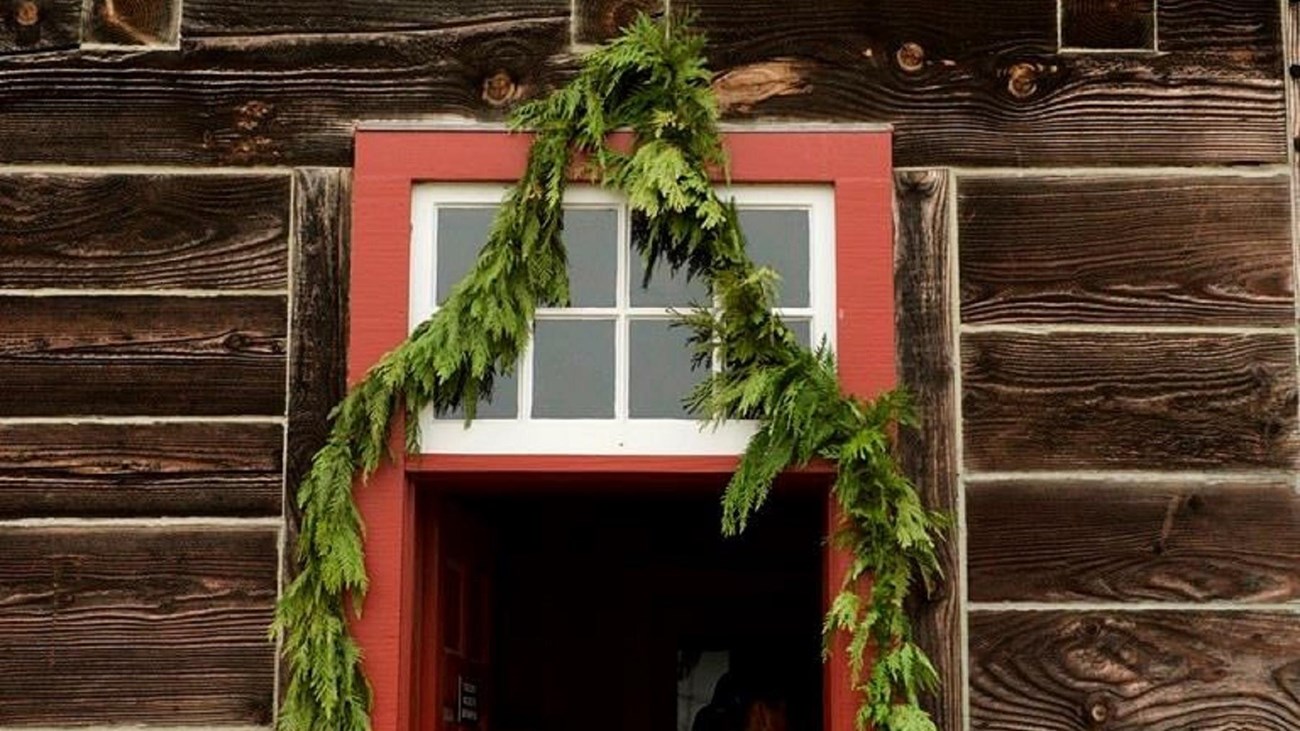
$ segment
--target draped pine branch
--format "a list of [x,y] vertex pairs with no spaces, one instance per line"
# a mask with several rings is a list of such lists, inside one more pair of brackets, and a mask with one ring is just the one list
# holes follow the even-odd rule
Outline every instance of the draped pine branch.
[[[835,540],[855,557],[824,623],[826,637],[846,632],[855,687],[862,693],[858,722],[885,731],[932,731],[935,727],[918,700],[937,683],[937,673],[915,642],[904,601],[918,579],[928,584],[939,575],[935,548],[946,519],[926,509],[893,458],[893,425],[911,419],[907,399],[898,391],[867,400],[842,392],[829,348],[805,349],[772,309],[777,276],[749,260],[735,208],[716,194],[711,179],[726,163],[700,35],[640,17],[621,37],[589,54],[570,84],[515,111],[512,125],[536,133],[522,178],[508,193],[473,269],[454,289],[440,310],[372,368],[331,413],[331,433],[296,494],[303,521],[296,552],[301,568],[278,605],[272,632],[281,638],[290,669],[280,721],[282,731],[364,731],[369,728],[370,689],[361,669],[360,651],[348,631],[348,611],[359,613],[366,589],[361,521],[351,490],[378,467],[388,448],[389,427],[398,411],[405,415],[407,448],[416,449],[419,412],[429,406],[442,416],[463,408],[468,420],[499,377],[511,373],[526,345],[535,308],[566,305],[569,299],[562,205],[566,183],[573,171],[627,196],[647,270],[661,262],[707,283],[718,306],[681,315],[699,364],[718,358],[722,365],[687,398],[695,415],[707,420],[752,419],[759,424],[723,497],[723,531],[734,535],[764,503],[777,476],[788,468],[823,459],[836,467],[833,492],[845,518]],[[612,148],[607,135],[626,128],[634,140],[628,149]]]

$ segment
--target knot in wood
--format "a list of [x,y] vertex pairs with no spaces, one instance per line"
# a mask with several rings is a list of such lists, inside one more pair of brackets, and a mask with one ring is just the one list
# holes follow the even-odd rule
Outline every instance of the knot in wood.
[[900,68],[905,72],[912,73],[921,71],[925,67],[926,53],[924,47],[917,43],[909,41],[902,44],[896,52],[895,57]]
[[1010,94],[1019,99],[1024,99],[1030,97],[1036,92],[1038,87],[1037,82],[1039,74],[1039,69],[1036,65],[1031,63],[1022,62],[1013,65],[1008,70],[1008,82],[1007,87]]
[[1103,729],[1113,714],[1113,701],[1106,693],[1095,692],[1088,695],[1084,704],[1084,719],[1091,729],[1098,730]]
[[274,111],[274,105],[258,100],[251,100],[235,108],[235,126],[244,131],[252,131],[262,125]]
[[506,70],[498,70],[483,80],[482,87],[482,99],[490,105],[497,107],[506,105],[518,99],[522,94],[518,84]]
[[37,3],[32,0],[23,0],[15,5],[14,16],[15,21],[18,25],[28,27],[37,24],[40,19],[40,9]]

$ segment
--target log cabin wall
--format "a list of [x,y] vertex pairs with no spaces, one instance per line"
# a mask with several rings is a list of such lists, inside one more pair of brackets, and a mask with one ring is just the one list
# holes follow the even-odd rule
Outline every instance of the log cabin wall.
[[[818,0],[674,0],[699,14],[729,117],[893,122],[896,131],[900,372],[923,406],[920,426],[904,435],[904,457],[932,502],[957,516],[944,590],[917,607],[946,685],[935,711],[947,729],[1300,729],[1300,564],[1293,222],[1295,90],[1285,74],[1300,35],[1295,6],[1280,0]],[[653,0],[0,0],[0,667],[0,726],[268,726],[274,719],[278,663],[265,635],[294,524],[285,497],[323,437],[324,414],[340,393],[352,132],[357,120],[417,120],[448,113],[489,119],[566,78],[576,54]]]

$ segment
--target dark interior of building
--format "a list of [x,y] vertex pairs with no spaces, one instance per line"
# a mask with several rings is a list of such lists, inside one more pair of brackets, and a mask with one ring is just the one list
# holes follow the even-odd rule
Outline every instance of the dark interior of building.
[[717,489],[689,494],[499,496],[456,500],[489,544],[490,628],[478,727],[498,731],[718,731],[741,727],[762,705],[766,728],[796,730],[821,728],[821,640],[823,505],[820,491],[806,490],[777,495],[741,537],[725,538],[720,533]]

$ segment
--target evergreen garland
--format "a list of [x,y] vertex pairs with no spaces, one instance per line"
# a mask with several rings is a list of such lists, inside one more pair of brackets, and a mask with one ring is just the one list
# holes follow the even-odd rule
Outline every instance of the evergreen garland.
[[[735,208],[716,194],[709,174],[725,166],[717,107],[703,58],[704,40],[698,35],[641,16],[621,37],[587,55],[573,81],[544,98],[525,104],[512,116],[512,127],[536,132],[524,173],[500,208],[477,262],[436,313],[370,370],[331,413],[331,432],[296,494],[303,518],[296,554],[302,568],[279,601],[272,633],[282,639],[290,670],[279,722],[282,731],[367,731],[371,692],[361,669],[360,650],[348,632],[348,611],[359,612],[366,590],[361,519],[352,498],[353,481],[374,473],[387,449],[390,423],[399,409],[405,417],[407,448],[416,449],[419,412],[430,405],[441,416],[463,407],[468,421],[497,378],[512,371],[526,345],[535,308],[568,304],[566,253],[562,241],[562,204],[566,183],[574,166],[592,181],[626,194],[648,271],[658,262],[707,282],[718,307],[683,314],[699,365],[719,357],[723,364],[687,398],[693,412],[705,420],[752,419],[759,424],[722,499],[724,533],[744,531],[748,517],[762,506],[776,477],[786,469],[822,459],[836,466],[833,491],[846,519],[835,539],[855,557],[825,621],[826,637],[846,631],[855,686],[862,694],[857,724],[887,731],[934,731],[918,698],[937,684],[936,670],[915,643],[904,601],[916,580],[937,577],[936,543],[946,519],[926,508],[893,459],[892,425],[911,419],[904,394],[892,392],[870,401],[842,393],[829,348],[804,349],[772,309],[777,276],[749,261]],[[631,129],[631,150],[619,151],[608,145],[608,132]]]

